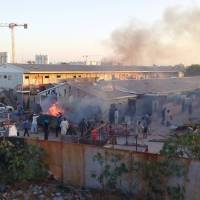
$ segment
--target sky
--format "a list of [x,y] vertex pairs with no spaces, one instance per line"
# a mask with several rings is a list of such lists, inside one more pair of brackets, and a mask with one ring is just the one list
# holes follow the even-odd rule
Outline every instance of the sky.
[[[23,62],[27,60],[34,60],[34,54],[48,54],[51,62],[68,61],[77,61],[83,59],[83,55],[91,55],[91,57],[106,57],[112,54],[112,50],[109,45],[109,39],[112,32],[116,29],[124,26],[133,20],[138,20],[144,23],[150,24],[160,19],[166,8],[175,6],[190,7],[200,6],[200,0],[5,0],[0,0],[0,5],[1,9],[0,16],[0,23],[9,23],[13,22],[21,24],[27,23],[29,29],[25,30],[21,27],[17,27],[15,35],[16,39],[16,57],[18,62]],[[10,30],[7,28],[0,28],[0,51],[7,51],[10,53],[11,49]]]

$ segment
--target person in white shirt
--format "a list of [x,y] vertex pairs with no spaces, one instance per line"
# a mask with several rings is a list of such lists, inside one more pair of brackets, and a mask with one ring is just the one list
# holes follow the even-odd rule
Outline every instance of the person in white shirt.
[[15,124],[13,124],[9,126],[9,137],[17,136],[17,129]]
[[32,118],[31,131],[33,133],[37,133],[38,128],[37,125],[37,119],[39,116],[38,117],[35,113]]
[[69,127],[69,123],[66,118],[62,118],[64,119],[62,120],[60,125],[61,129],[61,135],[66,135]]
[[119,113],[118,109],[115,109],[114,116],[115,125],[117,125],[119,122]]

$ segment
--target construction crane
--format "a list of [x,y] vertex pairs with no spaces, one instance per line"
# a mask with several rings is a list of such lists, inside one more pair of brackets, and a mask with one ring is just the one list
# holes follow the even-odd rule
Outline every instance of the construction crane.
[[15,63],[15,30],[14,32],[15,27],[24,27],[25,30],[26,28],[27,30],[28,26],[27,24],[23,24],[9,23],[10,24],[6,23],[0,23],[0,27],[7,27],[11,29],[11,39],[12,55],[12,63]]

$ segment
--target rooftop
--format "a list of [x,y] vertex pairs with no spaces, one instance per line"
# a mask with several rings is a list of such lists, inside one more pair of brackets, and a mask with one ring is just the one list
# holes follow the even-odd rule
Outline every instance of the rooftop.
[[138,95],[148,94],[159,95],[177,94],[189,91],[193,91],[199,89],[200,89],[200,77],[188,77],[184,78],[174,78],[156,79],[134,80],[122,80],[104,81],[100,81],[96,83],[93,83],[85,81],[86,82],[80,81],[69,81],[66,83],[74,87],[78,88],[86,93],[96,96],[106,100],[113,100],[113,101],[126,99],[129,98],[134,98]]
[[109,71],[129,72],[135,72],[133,71],[139,72],[137,71],[146,72],[176,72],[183,71],[183,69],[179,67],[165,66],[106,66],[98,65],[100,66],[94,65],[77,65],[59,64],[10,64],[19,67],[27,71],[28,72],[59,72],[78,71],[98,72]]
[[127,92],[131,94],[165,94],[178,93],[200,89],[200,77],[196,76],[198,77],[193,77],[173,78],[151,79],[135,80],[124,80],[122,81],[118,80],[108,81],[103,81],[100,83],[102,87],[110,87],[114,88],[119,91],[123,92]]

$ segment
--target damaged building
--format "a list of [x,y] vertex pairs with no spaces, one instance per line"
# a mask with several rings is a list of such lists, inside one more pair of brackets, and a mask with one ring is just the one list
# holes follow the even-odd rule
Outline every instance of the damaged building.
[[[82,117],[95,118],[95,113],[101,113],[101,117],[98,118],[108,121],[109,110],[112,105],[115,105],[120,112],[121,122],[127,121],[127,117],[132,120],[147,113],[152,114],[160,114],[163,106],[170,108],[173,112],[175,114],[182,111],[183,102],[187,103],[192,101],[193,106],[199,106],[200,98],[200,81],[199,77],[192,77],[190,78],[174,78],[160,79],[138,80],[118,80],[93,82],[87,81],[68,81],[59,87],[55,88],[57,101],[60,106],[66,109],[66,116],[76,121],[80,121]],[[47,91],[40,92],[40,102],[45,102],[46,105],[45,99],[55,95],[55,93],[51,94],[49,91],[54,89],[50,89]]]

